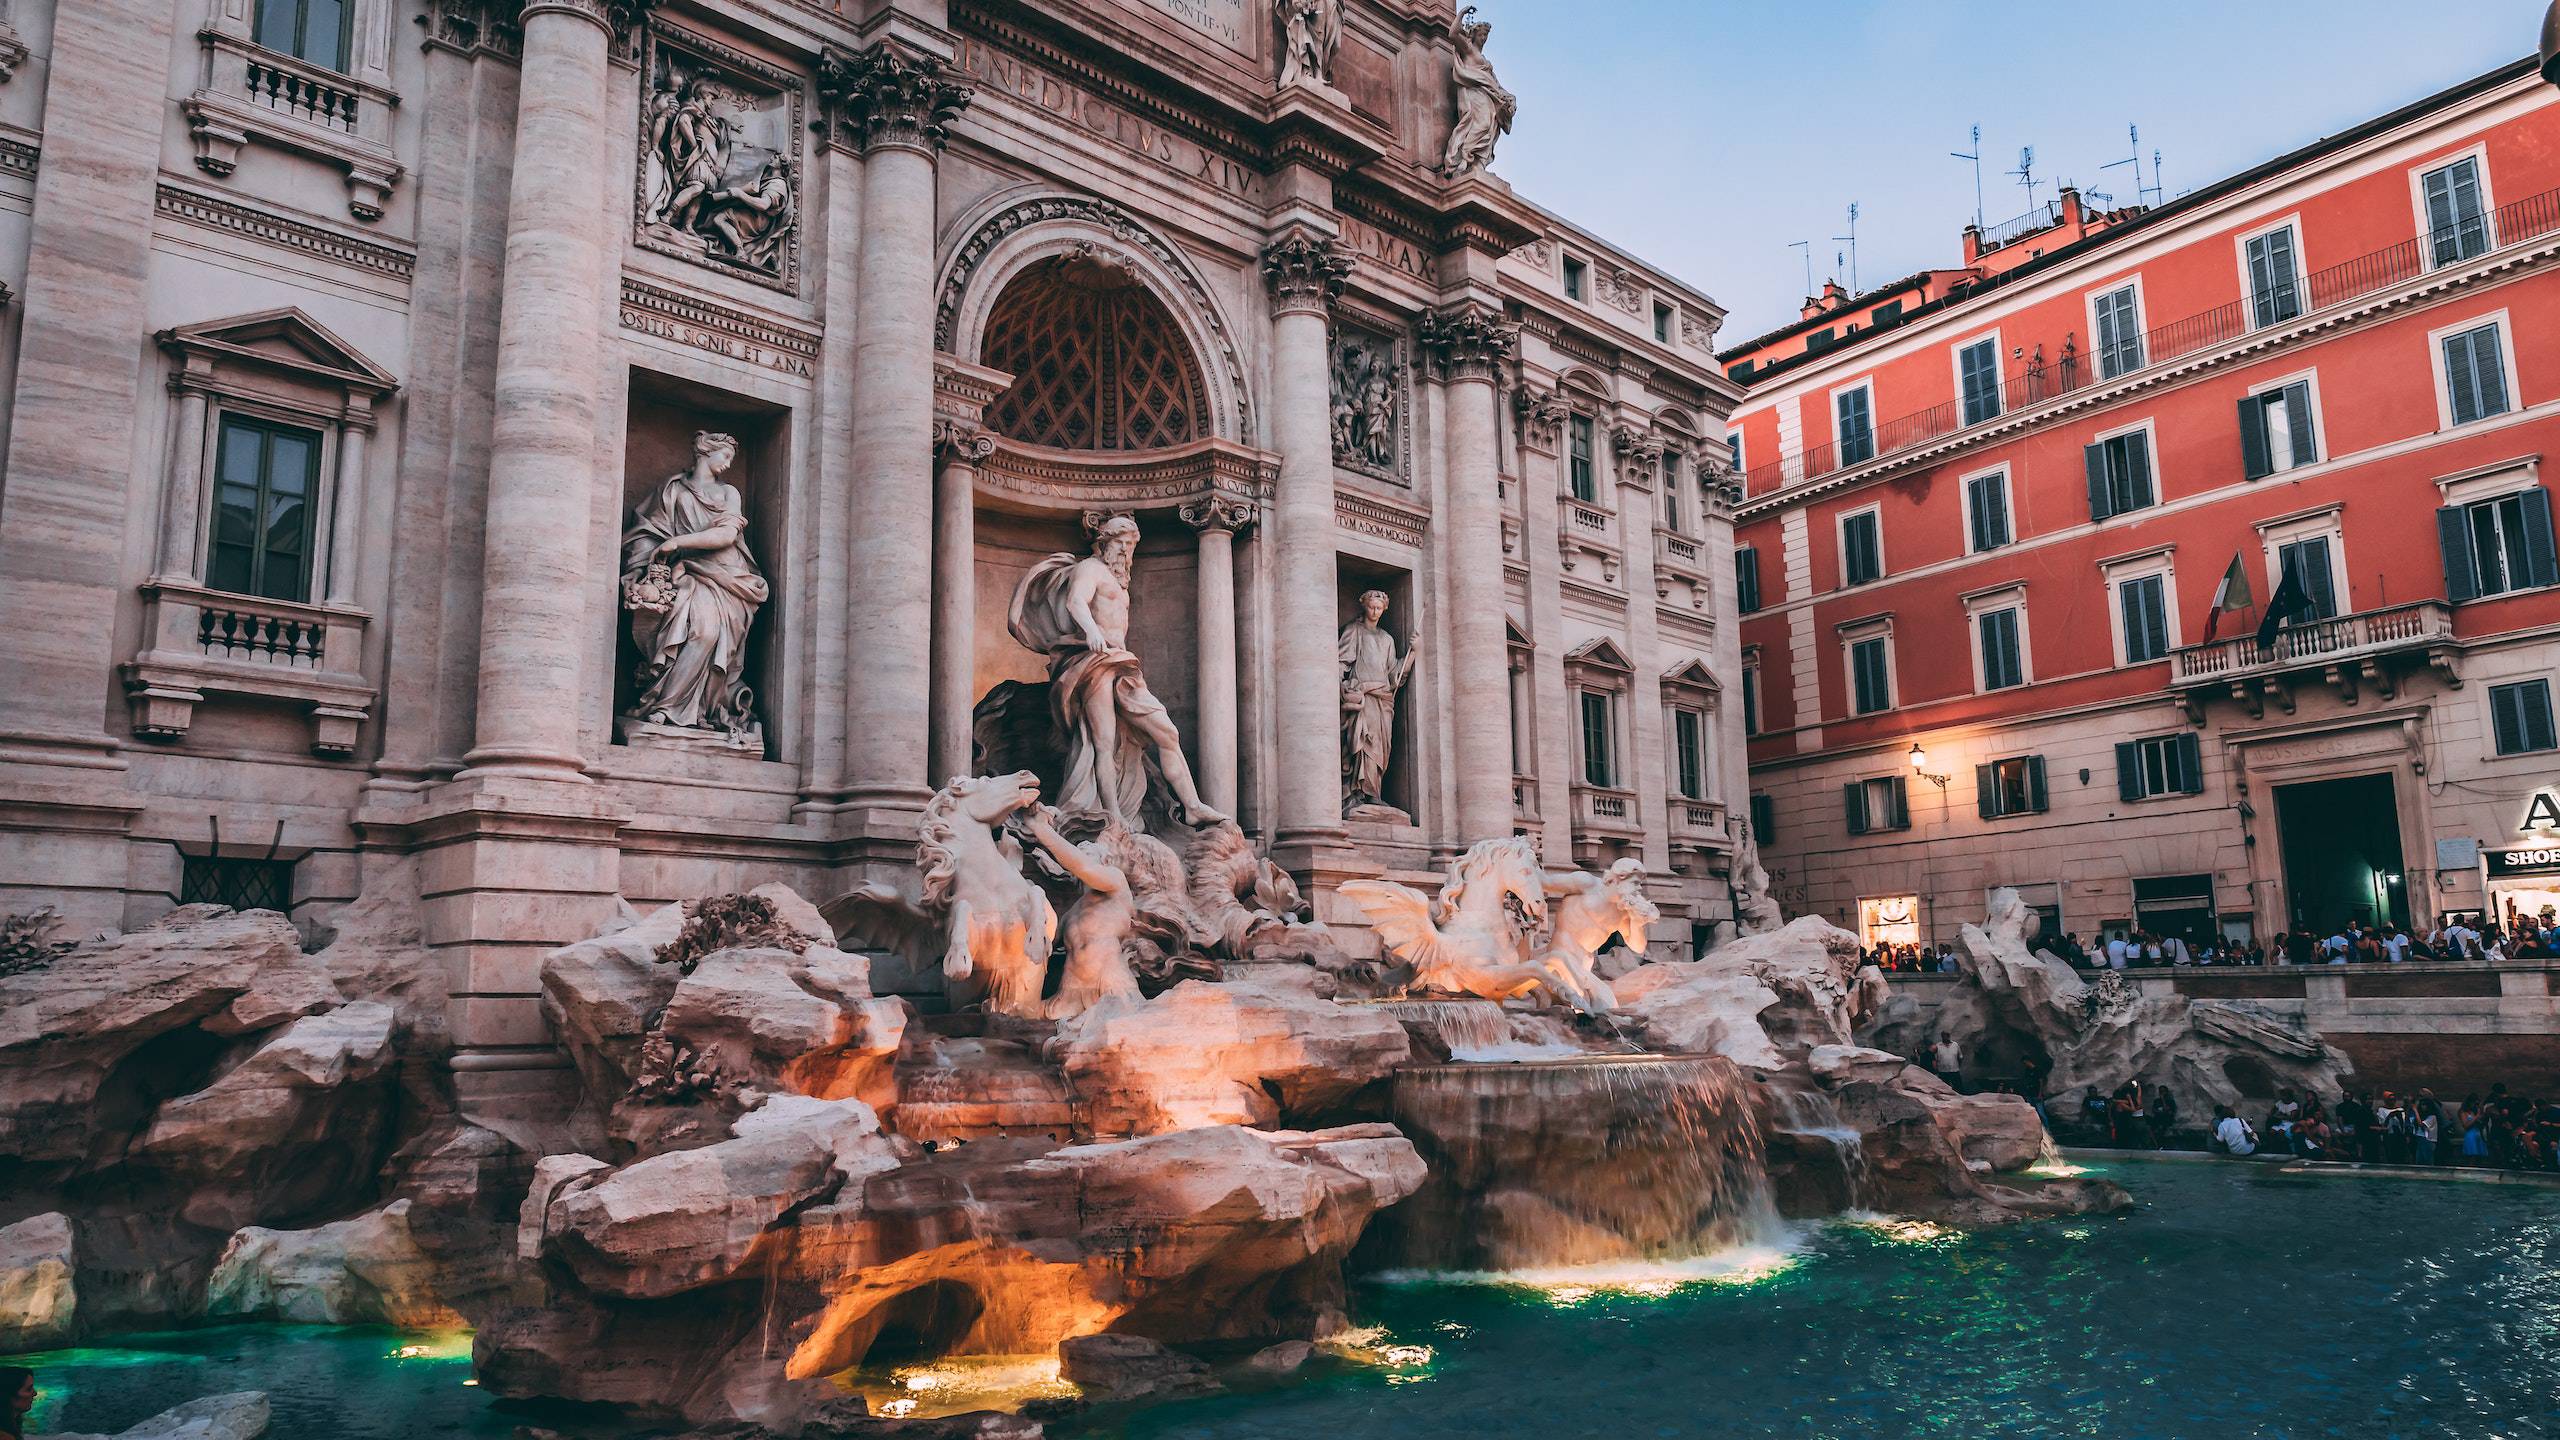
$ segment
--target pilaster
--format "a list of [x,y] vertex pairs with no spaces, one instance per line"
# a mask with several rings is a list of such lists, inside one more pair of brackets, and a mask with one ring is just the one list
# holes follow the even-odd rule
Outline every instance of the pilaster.
[[1332,236],[1293,222],[1263,250],[1262,267],[1273,305],[1272,428],[1281,459],[1272,522],[1276,564],[1273,592],[1273,663],[1277,674],[1297,679],[1276,694],[1278,841],[1283,846],[1321,844],[1341,837],[1339,703],[1334,687],[1303,683],[1305,678],[1333,673],[1334,657],[1336,562],[1328,332],[1329,312],[1350,271],[1351,261]]

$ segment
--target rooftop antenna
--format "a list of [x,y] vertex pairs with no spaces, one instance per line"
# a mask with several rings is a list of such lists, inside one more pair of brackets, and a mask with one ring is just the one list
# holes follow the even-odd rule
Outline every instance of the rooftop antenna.
[[[2146,184],[2143,179],[2138,126],[2128,125],[2128,133],[2134,152],[2125,159],[2107,163],[2101,170],[2130,166],[2132,170],[2137,204],[2152,204],[2152,197],[2161,193],[2157,180],[2158,150],[2153,151],[2153,182]],[[2112,196],[2104,197],[2112,202]]]
[[1809,239],[1789,243],[1789,247],[1802,251],[1805,270],[1805,296],[1808,301],[1814,297]]
[[2039,182],[2033,176],[2034,153],[2032,146],[2022,146],[2020,163],[2017,168],[2005,173],[2016,176],[2027,192],[2029,207],[2028,213],[2032,214],[2035,208],[2035,188]]
[[2165,189],[2161,174],[2161,152],[2155,147],[2151,157],[2153,177],[2154,182],[2150,191],[2153,195],[2165,198]]
[[1835,242],[1845,241],[1848,247],[1847,262],[1851,280],[1850,290],[1852,294],[1862,293],[1858,281],[1856,253],[1856,223],[1860,214],[1859,204],[1852,202],[1847,207],[1848,234],[1832,237]]
[[1972,152],[1949,152],[1951,157],[1971,162],[1976,192],[1976,205],[1974,213],[1974,227],[1978,232],[1985,226],[1981,163],[1981,127],[1976,124],[1971,127]]

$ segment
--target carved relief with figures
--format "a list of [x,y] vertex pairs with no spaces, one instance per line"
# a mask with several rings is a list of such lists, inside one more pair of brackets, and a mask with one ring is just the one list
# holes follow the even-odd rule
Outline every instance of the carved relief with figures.
[[645,56],[635,199],[635,233],[640,246],[730,271],[797,293],[804,178],[799,155],[803,93],[788,74],[718,45],[670,31],[652,31]]

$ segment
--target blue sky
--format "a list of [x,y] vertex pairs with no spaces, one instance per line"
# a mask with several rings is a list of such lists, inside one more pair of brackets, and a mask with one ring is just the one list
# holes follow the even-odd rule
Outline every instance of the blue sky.
[[1704,289],[1731,311],[1718,343],[1733,344],[1793,318],[1804,289],[1803,258],[1787,242],[1811,239],[1816,284],[1833,271],[1850,201],[1859,203],[1857,274],[1866,286],[1960,259],[1959,232],[1975,211],[1973,172],[1947,152],[1969,149],[1970,126],[1982,126],[1984,212],[1994,224],[2029,208],[2012,170],[2021,145],[2034,145],[2038,182],[2067,179],[2132,202],[2130,170],[2100,168],[2133,153],[2126,126],[2139,125],[2146,184],[2155,147],[2172,197],[2531,52],[2545,0],[2162,0],[2146,4],[2048,0],[1475,0],[1495,28],[1489,53],[1522,112],[1494,167],[1520,191]]

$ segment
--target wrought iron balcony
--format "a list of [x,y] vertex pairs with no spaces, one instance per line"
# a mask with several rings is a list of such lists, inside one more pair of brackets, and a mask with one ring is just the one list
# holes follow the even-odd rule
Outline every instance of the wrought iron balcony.
[[2398,671],[2413,661],[2435,668],[2451,686],[2460,684],[2451,605],[2441,600],[2424,600],[2285,626],[2263,652],[2249,633],[2178,649],[2171,654],[2173,685],[2184,691],[2191,716],[2201,717],[2203,702],[2224,694],[2248,706],[2252,716],[2262,715],[2264,702],[2272,697],[2287,714],[2293,712],[2292,686],[2306,672],[2319,672],[2319,680],[2336,687],[2345,703],[2354,703],[2363,687],[2369,686],[2386,700],[2397,695]]

